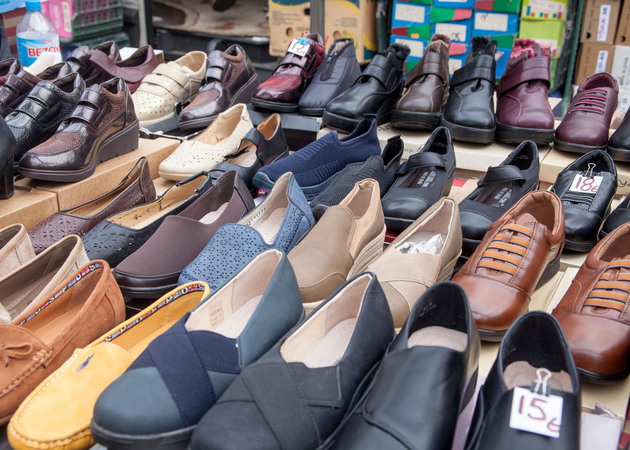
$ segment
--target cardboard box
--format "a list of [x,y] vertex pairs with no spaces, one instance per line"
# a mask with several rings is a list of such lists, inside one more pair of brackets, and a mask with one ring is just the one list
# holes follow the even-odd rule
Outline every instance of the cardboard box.
[[615,35],[621,7],[622,0],[586,0],[583,15],[580,38],[580,42],[593,42],[613,44],[615,41]]
[[396,36],[392,34],[390,37],[390,43],[397,43],[407,45],[410,49],[410,53],[405,62],[405,71],[407,72],[413,69],[418,63],[424,54],[424,50],[430,41],[426,39],[416,39],[409,37],[404,37]]
[[620,88],[619,91],[618,100],[618,104],[617,108],[625,112],[630,108],[630,88]]
[[610,74],[617,79],[620,89],[624,86],[630,87],[630,46],[615,45],[615,49]]
[[519,29],[519,15],[517,14],[480,11],[475,11],[472,36],[483,36],[510,35],[518,33]]
[[413,39],[419,39],[430,40],[431,36],[431,7],[426,5],[414,4],[401,1],[394,1],[392,9],[391,36],[409,37]]
[[454,71],[462,67],[464,63],[470,48],[469,44],[456,43],[452,43],[450,48],[449,57],[449,71],[451,75],[455,72]]
[[466,43],[470,43],[473,23],[472,17],[473,9],[440,8],[433,6],[431,10],[431,34],[439,33],[449,36],[452,42]]
[[[93,175],[82,181],[71,183],[63,183],[26,179],[20,180],[20,186],[27,189],[35,188],[39,191],[50,192],[56,200],[56,210],[63,210],[77,205],[94,198],[118,185],[132,168],[140,157],[145,156],[148,161],[152,178],[158,178],[158,165],[181,143],[173,139],[160,138],[154,140],[140,139],[139,148],[127,154],[112,159],[98,165]],[[48,216],[43,216],[41,220]]]
[[533,20],[566,20],[568,7],[568,0],[523,0],[523,3],[521,11],[521,17]]
[[615,49],[615,45],[586,42],[581,44],[578,56],[578,60],[575,73],[574,80],[575,84],[579,84],[587,77],[596,73],[606,72],[610,73]]
[[520,14],[521,10],[521,0],[475,0],[474,10],[486,11],[490,11],[511,13]]
[[[377,0],[326,0],[325,7],[325,34],[324,39],[327,50],[336,38],[354,38],[357,58],[360,63],[370,60],[377,51],[377,41],[375,20]],[[296,0],[269,0],[269,16],[270,36],[269,51],[270,55],[281,57],[285,55],[286,51],[292,40],[299,37],[310,29],[310,1]]]
[[58,211],[56,196],[54,193],[38,190],[32,187],[24,186],[17,182],[14,188],[14,194],[11,198],[4,200],[0,200],[0,229],[16,223],[21,223],[28,229],[32,227],[49,216]]
[[475,0],[433,0],[433,6],[437,7],[448,8],[463,9],[461,8],[468,9],[473,9],[475,5]]
[[560,57],[562,45],[564,41],[565,27],[565,22],[556,20],[536,20],[522,19],[520,23],[519,38],[530,38],[543,45],[549,45],[551,48],[550,52],[552,57]]
[[615,43],[619,45],[630,45],[630,1],[624,1],[619,17],[617,30],[616,34]]
[[26,11],[24,7],[4,12],[0,16],[0,25],[4,28],[10,50],[13,55],[17,58],[17,47],[16,28],[24,16]]

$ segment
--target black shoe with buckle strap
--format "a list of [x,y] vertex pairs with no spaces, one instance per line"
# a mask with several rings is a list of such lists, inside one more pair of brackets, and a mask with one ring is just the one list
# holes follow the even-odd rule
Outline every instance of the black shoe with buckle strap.
[[349,132],[354,130],[365,114],[376,114],[378,124],[389,122],[392,110],[402,91],[404,79],[403,67],[410,50],[407,46],[395,43],[389,46],[384,52],[377,54],[351,88],[331,101],[326,107],[323,117],[324,124],[329,127]]

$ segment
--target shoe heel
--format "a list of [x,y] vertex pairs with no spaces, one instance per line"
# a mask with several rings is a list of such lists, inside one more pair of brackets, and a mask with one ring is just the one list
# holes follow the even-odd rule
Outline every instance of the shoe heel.
[[254,93],[259,85],[258,76],[255,72],[253,77],[244,85],[239,89],[230,102],[230,106],[240,103],[246,104],[250,102]]
[[7,199],[13,196],[14,191],[13,170],[13,161],[11,158],[6,164],[4,168],[0,174],[0,199]]
[[365,246],[358,255],[351,269],[347,279],[349,279],[365,270],[365,269],[370,262],[383,252],[384,246],[384,242],[386,231],[386,226],[384,226],[382,232]]
[[458,259],[461,255],[461,250],[458,255],[450,261],[443,267],[438,276],[437,282],[448,281],[452,278],[454,269]]
[[537,289],[540,285],[541,286],[551,279],[559,270],[560,264],[560,254],[555,260],[549,263],[543,272],[536,286]]
[[478,367],[468,381],[461,399],[460,408],[459,413],[461,413],[469,403],[473,397],[475,392],[478,378]]
[[112,137],[103,144],[99,153],[99,162],[103,162],[113,158],[130,152],[138,148],[139,140],[139,123],[137,120],[125,129],[112,136]]
[[454,171],[453,174],[448,178],[446,183],[443,189],[442,193],[442,197],[448,196],[450,193],[454,180]]

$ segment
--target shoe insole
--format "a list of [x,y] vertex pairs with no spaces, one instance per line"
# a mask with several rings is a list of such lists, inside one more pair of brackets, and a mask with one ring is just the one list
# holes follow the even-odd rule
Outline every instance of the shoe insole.
[[47,322],[45,325],[34,331],[34,332],[38,338],[45,342],[49,342],[63,330],[68,323],[79,313],[83,305],[80,304]]
[[33,283],[9,296],[2,299],[2,303],[10,315],[12,320],[19,315],[41,294],[44,288],[57,273],[55,270],[38,278]]
[[251,167],[256,161],[256,150],[255,146],[251,145],[246,151],[232,158],[227,159],[227,162],[238,165],[244,167]]
[[465,350],[467,342],[467,337],[466,333],[443,327],[435,326],[429,326],[416,331],[409,336],[408,341],[408,347],[410,348],[416,346],[441,347],[452,349],[452,350],[461,352]]
[[[524,361],[515,361],[507,366],[504,370],[503,376],[508,389],[511,389],[518,386],[524,386],[528,387],[538,380],[536,372],[539,368],[535,367]],[[551,376],[547,381],[547,385],[554,389],[569,392],[573,391],[573,387],[570,376],[566,371],[551,372]]]
[[498,183],[490,186],[482,191],[474,200],[481,203],[487,204],[491,206],[501,208],[505,206],[511,198],[512,192],[512,187],[511,182],[506,182],[502,183]]
[[285,215],[286,208],[278,208],[271,213],[263,222],[257,225],[253,224],[252,226],[257,229],[263,238],[267,243],[272,243],[276,236],[279,230]]
[[432,188],[436,185],[437,171],[432,167],[423,167],[418,169],[409,177],[405,183],[403,183],[402,187],[419,188]]
[[262,298],[262,294],[250,299],[238,309],[220,325],[216,327],[215,332],[229,338],[236,339],[242,332],[245,326],[256,309]]
[[215,222],[223,213],[227,207],[229,203],[223,203],[217,210],[213,211],[210,212],[204,215],[199,221],[204,224],[209,224]]
[[309,368],[326,367],[334,366],[341,358],[345,352],[350,341],[357,322],[357,318],[352,318],[343,320],[332,327],[303,359],[303,363]]

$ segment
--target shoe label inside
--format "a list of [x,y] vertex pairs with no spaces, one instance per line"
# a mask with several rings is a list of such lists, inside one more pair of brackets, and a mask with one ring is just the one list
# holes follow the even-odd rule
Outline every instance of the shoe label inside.
[[563,398],[555,395],[544,395],[533,392],[529,389],[520,387],[514,387],[510,419],[510,426],[511,428],[555,438],[559,438],[562,418]]
[[576,174],[571,185],[569,189],[570,192],[585,193],[591,193],[593,194],[597,192],[602,182],[603,178],[602,176],[597,176],[587,177],[580,174]]
[[407,185],[407,187],[427,188],[431,188],[435,185],[436,181],[437,173],[434,168],[423,168],[418,170],[410,180]]
[[494,202],[492,206],[501,208],[505,206],[508,202],[510,200],[512,191],[511,187],[504,187],[497,191],[497,192],[493,198]]
[[293,39],[287,51],[294,54],[302,57],[306,55],[310,46],[308,38],[300,38],[298,39]]

